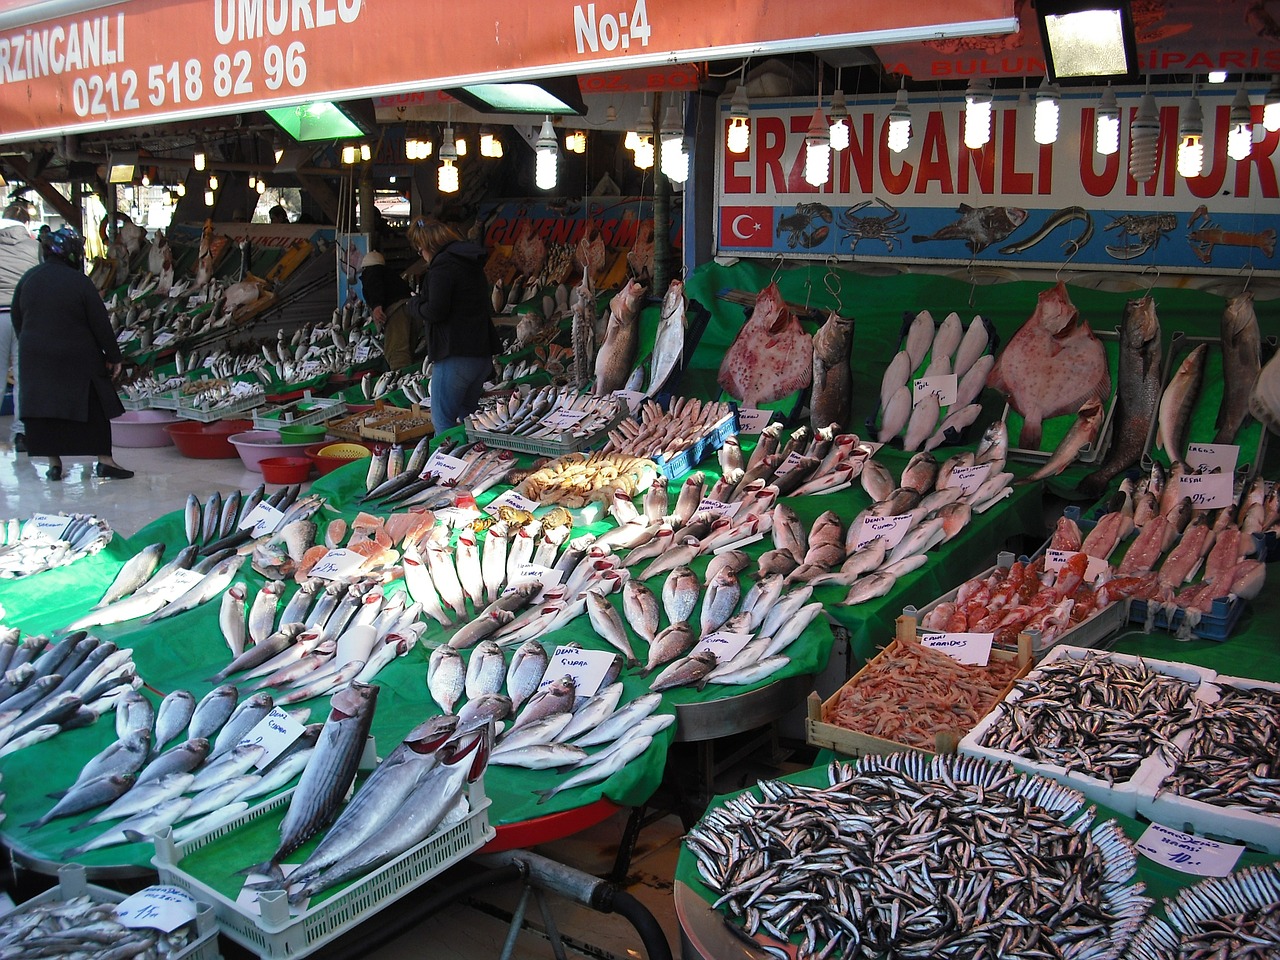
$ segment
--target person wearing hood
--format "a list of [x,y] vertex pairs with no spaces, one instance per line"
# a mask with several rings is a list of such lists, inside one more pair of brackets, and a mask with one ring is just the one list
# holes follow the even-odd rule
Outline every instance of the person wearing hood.
[[411,291],[407,282],[391,267],[387,265],[383,254],[373,248],[363,257],[360,274],[361,295],[370,309],[374,322],[383,335],[383,354],[390,370],[398,370],[414,362],[412,346],[414,342],[411,320],[407,307]]
[[433,421],[437,432],[456,425],[478,408],[484,383],[494,375],[493,356],[500,341],[491,318],[491,296],[484,268],[488,253],[482,245],[464,240],[454,227],[439,221],[418,219],[408,228],[408,241],[429,265],[418,292],[409,300],[409,315],[424,324],[429,356],[433,364],[430,389]]
[[9,205],[0,216],[0,395],[12,368],[14,410],[9,438],[16,453],[26,452],[25,435],[18,395],[19,365],[17,338],[10,315],[10,307],[17,282],[25,272],[39,262],[39,244],[29,231],[27,224],[29,216],[23,203],[16,202]]

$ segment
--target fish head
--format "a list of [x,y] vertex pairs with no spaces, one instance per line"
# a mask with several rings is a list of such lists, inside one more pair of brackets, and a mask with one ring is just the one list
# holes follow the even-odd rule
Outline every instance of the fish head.
[[1039,293],[1035,316],[1040,327],[1051,336],[1059,336],[1071,330],[1078,315],[1078,310],[1070,299],[1064,282],[1060,281],[1052,287]]
[[1125,312],[1122,335],[1126,341],[1140,345],[1158,338],[1160,334],[1160,327],[1153,298],[1148,296],[1128,301]]
[[372,708],[375,703],[380,688],[376,685],[355,681],[332,697],[330,701],[331,710],[330,718],[336,720],[344,719],[356,715],[366,708]]

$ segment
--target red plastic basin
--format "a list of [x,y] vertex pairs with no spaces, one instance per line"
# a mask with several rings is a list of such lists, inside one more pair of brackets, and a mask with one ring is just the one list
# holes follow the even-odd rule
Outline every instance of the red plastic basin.
[[230,442],[230,436],[252,429],[252,421],[240,419],[203,423],[195,421],[184,421],[166,426],[165,429],[182,455],[193,459],[232,459],[238,456],[236,449]]
[[258,462],[265,482],[275,484],[291,484],[304,482],[309,478],[313,464],[308,457],[269,457]]

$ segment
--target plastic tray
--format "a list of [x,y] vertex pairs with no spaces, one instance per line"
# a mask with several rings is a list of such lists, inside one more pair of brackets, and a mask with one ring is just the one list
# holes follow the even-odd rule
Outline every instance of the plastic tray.
[[[960,741],[959,752],[995,763],[1008,762],[1020,771],[1044,776],[1079,790],[1092,801],[1103,804],[1127,816],[1136,815],[1139,795],[1149,791],[1149,782],[1156,769],[1163,765],[1158,753],[1152,753],[1142,760],[1130,779],[1112,784],[1102,779],[1066,769],[1058,764],[1038,762],[1018,754],[981,745],[980,741],[1002,712],[998,706]],[[1143,661],[1151,670],[1192,682],[1197,688],[1195,696],[1201,698],[1212,695],[1212,683],[1216,676],[1214,671],[1192,665],[1115,653],[1104,654],[1117,661],[1132,664]],[[1078,659],[1097,654],[1094,650],[1068,645],[1058,645],[1051,650],[1042,663],[1048,664],[1065,657]],[[1004,704],[1016,702],[1022,695],[1022,688],[1015,687],[1005,698]],[[1190,731],[1184,731],[1174,743],[1184,746],[1190,737]],[[1033,669],[1026,679],[1033,680],[1037,671]]]
[[[346,402],[339,398],[313,398],[309,389],[301,399],[287,404],[266,406],[253,415],[254,429],[279,430],[280,426],[317,424],[345,413],[347,409]],[[314,404],[314,408],[306,411],[299,410],[299,403]]]
[[121,404],[126,411],[138,411],[152,408],[152,396],[146,396],[135,399],[122,394],[119,397]]
[[265,394],[257,393],[242,398],[230,404],[220,404],[214,407],[208,408],[180,399],[175,411],[180,418],[207,422],[238,417],[263,405],[266,401]]
[[258,816],[286,804],[292,792],[278,796],[209,834],[175,846],[170,838],[157,838],[157,851],[152,860],[163,882],[173,884],[212,904],[221,931],[265,960],[293,960],[311,953],[392,902],[399,899],[445,869],[472,854],[496,835],[486,816],[490,802],[483,791],[483,777],[469,788],[470,813],[467,818],[430,838],[389,863],[294,917],[290,917],[287,902],[281,893],[259,899],[264,915],[252,914],[202,881],[180,869],[184,855],[228,835]]
[[[85,877],[85,868],[79,864],[64,864],[58,868],[59,885],[19,904],[14,912],[20,912],[29,907],[60,900],[68,900],[86,896],[97,902],[119,903],[126,899],[126,895],[110,889],[87,883]],[[218,929],[215,921],[214,912],[208,901],[197,899],[195,920],[196,936],[192,943],[176,953],[169,954],[166,960],[221,960],[217,940]]]
[[586,452],[601,446],[607,441],[609,432],[627,416],[626,404],[619,403],[617,414],[598,430],[584,437],[576,437],[566,434],[564,440],[558,441],[525,437],[496,432],[466,428],[467,439],[474,442],[479,441],[493,448],[506,449],[535,456],[556,457],[577,452]]
[[684,475],[697,466],[705,457],[721,448],[729,436],[738,434],[739,426],[737,408],[735,403],[729,415],[723,418],[706,434],[698,439],[687,449],[668,460],[660,457],[651,458],[658,468],[659,472],[669,480]]
[[[1218,599],[1213,601],[1211,611],[1203,614],[1198,624],[1189,628],[1189,635],[1197,638],[1224,641],[1229,639],[1244,611],[1245,601],[1237,597],[1229,600]],[[1171,622],[1163,609],[1157,608],[1153,622],[1153,626],[1182,635],[1185,618],[1183,609],[1176,609]],[[1128,621],[1145,625],[1148,617],[1148,602],[1141,600],[1132,600],[1129,613]]]
[[162,409],[176,411],[178,407],[180,394],[177,390],[154,394],[150,399],[150,406],[155,409]]

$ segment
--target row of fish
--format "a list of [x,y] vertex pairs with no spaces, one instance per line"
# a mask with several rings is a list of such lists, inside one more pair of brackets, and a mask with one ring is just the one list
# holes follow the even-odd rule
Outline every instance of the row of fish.
[[[910,452],[935,449],[945,443],[955,443],[981,412],[981,404],[976,402],[996,361],[987,351],[996,338],[991,325],[980,316],[975,316],[966,329],[957,313],[951,313],[937,325],[928,310],[922,310],[906,326],[901,348],[891,361],[883,376],[880,391],[880,425],[877,439],[883,443],[902,435],[904,449]],[[956,376],[956,394],[953,402],[943,405],[935,391],[917,397],[914,384],[917,377],[939,378]]]
[[69,564],[103,549],[112,538],[112,532],[106,521],[89,514],[43,514],[39,524],[36,517],[24,522],[17,518],[0,521],[0,579],[15,579]]
[[115,903],[95,900],[87,895],[68,900],[54,899],[22,904],[0,920],[0,957],[60,957],[81,960],[111,960],[122,957],[141,958],[174,956],[193,944],[198,936],[194,919],[167,933],[151,927],[131,927],[119,921]]
[[689,449],[715,431],[732,414],[729,404],[681,397],[672,399],[668,410],[663,410],[660,404],[652,400],[645,400],[635,412],[635,418],[623,420],[609,434],[609,440],[602,449],[604,453],[625,452],[634,456],[670,460]]
[[[360,503],[376,503],[379,509],[419,506],[434,509],[455,505],[464,495],[471,499],[509,478],[516,469],[516,459],[510,450],[489,449],[484,443],[461,444],[454,438],[443,439],[434,450],[429,450],[429,437],[423,437],[406,457],[401,447],[393,446],[383,453],[371,456],[366,479],[366,494]],[[457,475],[447,476],[437,458],[446,455],[463,462]]]
[[17,628],[0,628],[0,757],[53,737],[62,731],[90,725],[103,713],[114,708],[120,697],[140,684],[132,658],[132,651],[78,632],[55,642],[43,635],[22,638]]
[[595,435],[618,420],[621,411],[625,409],[617,397],[579,393],[572,388],[551,386],[525,391],[516,391],[507,399],[481,409],[467,417],[465,422],[468,430],[550,442],[580,441]]
[[1177,895],[1164,901],[1166,921],[1151,915],[1135,937],[1128,956],[1133,960],[1242,960],[1268,955],[1280,941],[1280,869],[1274,864],[1262,864],[1242,869],[1224,877],[1208,878],[1180,890]]

